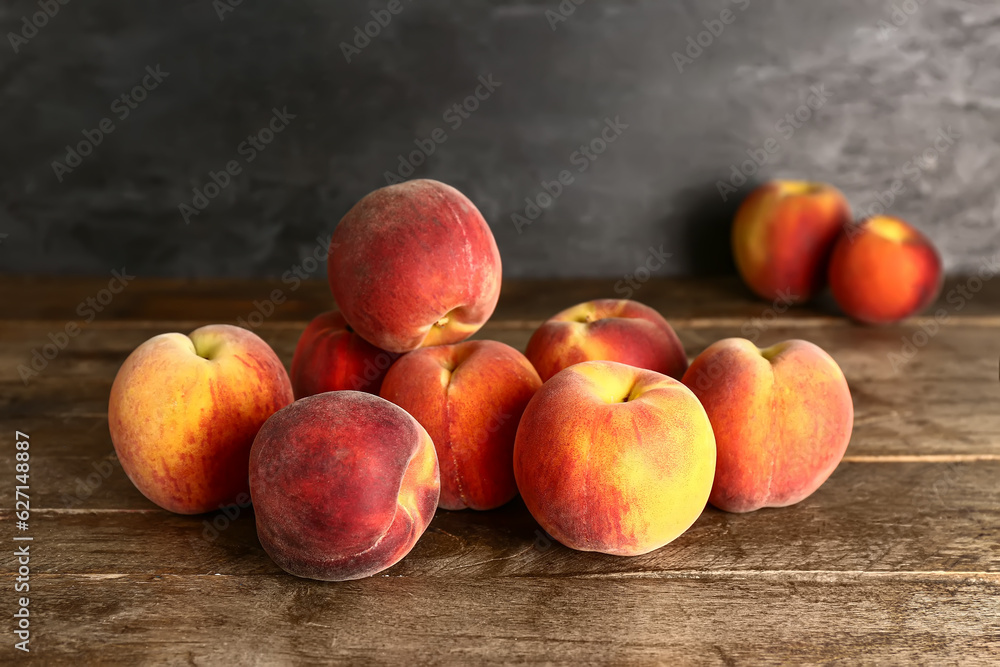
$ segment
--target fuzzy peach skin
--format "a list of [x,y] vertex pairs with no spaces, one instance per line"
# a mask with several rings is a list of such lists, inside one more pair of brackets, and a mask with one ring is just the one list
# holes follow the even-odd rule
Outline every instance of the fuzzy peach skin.
[[370,576],[399,562],[412,548],[432,520],[438,502],[440,481],[437,457],[432,440],[416,420],[400,408],[377,396],[355,391],[339,391],[307,397],[276,413],[260,430],[252,448],[250,462],[250,490],[255,512],[258,536],[265,551],[283,570],[300,577],[331,581],[351,580]]
[[399,355],[375,347],[356,334],[337,310],[320,314],[310,322],[301,336],[296,347],[291,367],[291,380],[296,399],[329,391],[354,390],[377,394],[387,371]]
[[768,300],[780,299],[789,304],[805,302],[825,287],[829,257],[840,230],[851,222],[851,215],[848,203],[840,191],[830,185],[800,181],[772,181],[757,188],[741,204],[734,221],[731,234],[732,248],[736,265],[743,280],[758,296]]
[[382,188],[365,196],[343,217],[332,236],[328,265],[328,276],[333,295],[344,316],[358,334],[377,347],[394,352],[407,352],[419,347],[460,342],[476,332],[494,312],[501,286],[501,259],[490,228],[472,202],[452,186],[432,180],[414,180]]
[[108,409],[110,436],[124,471],[143,496],[165,509],[185,515],[211,511],[237,502],[237,497],[248,492],[247,466],[252,442],[262,424],[275,412],[291,403],[294,397],[288,376],[278,357],[264,341],[250,331],[230,325],[214,325],[198,328],[188,336],[178,333],[161,334],[143,343],[130,354],[119,370],[112,385]]
[[483,340],[420,349],[405,355],[389,370],[380,395],[406,410],[424,426],[434,441],[441,470],[441,488],[440,507],[451,510],[468,508],[483,510],[497,508],[510,500],[518,493],[513,473],[513,447],[518,424],[525,407],[542,383],[531,363],[518,350],[499,342]]
[[931,241],[916,229],[900,219],[884,216],[879,216],[865,220],[857,226],[846,229],[837,242],[829,269],[829,279],[834,298],[847,315],[860,322],[871,324],[885,324],[899,321],[924,309],[934,302],[940,291],[943,280],[941,259]]
[[651,370],[679,379],[687,368],[688,363],[683,346],[669,323],[654,309],[638,302],[624,299],[601,299],[578,304],[557,314],[544,323],[534,332],[526,348],[526,355],[535,367],[544,382],[566,367],[585,361],[600,360],[615,361]]
[[714,429],[718,451],[717,470],[710,503],[728,512],[748,512],[764,507],[784,507],[804,500],[825,482],[843,458],[853,427],[853,403],[846,379],[836,362],[818,346],[803,340],[788,340],[762,350],[743,338],[730,338],[713,343],[694,360],[683,380],[703,404]]
[[695,396],[680,382],[662,374],[610,361],[589,361],[567,368],[545,383],[528,404],[517,432],[514,453],[514,470],[518,488],[531,514],[548,534],[570,548],[619,555],[640,555],[667,544],[689,528],[703,511],[709,496],[715,471],[715,439],[707,415]]

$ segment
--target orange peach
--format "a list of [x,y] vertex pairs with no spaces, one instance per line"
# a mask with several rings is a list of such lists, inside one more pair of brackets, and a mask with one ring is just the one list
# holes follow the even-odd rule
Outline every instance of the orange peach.
[[281,410],[263,425],[252,447],[249,469],[250,491],[255,511],[258,536],[265,551],[282,569],[297,576],[328,581],[342,581],[368,577],[395,564],[409,552],[430,523],[438,502],[440,479],[437,459],[431,438],[415,419],[398,407],[372,394],[340,390],[304,398]]
[[198,514],[236,503],[249,491],[247,469],[252,442],[262,424],[274,413],[294,400],[290,382],[284,367],[270,347],[252,332],[228,324],[201,327],[188,336],[178,333],[159,334],[141,345],[126,358],[112,385],[108,410],[110,435],[122,467],[137,489],[158,506],[182,514]]
[[601,299],[578,304],[557,314],[545,322],[534,332],[526,348],[526,355],[535,367],[544,382],[568,366],[585,361],[603,360],[614,361],[654,371],[680,379],[688,365],[683,346],[671,326],[656,310],[638,302],[624,299]]
[[512,464],[515,433],[525,407],[542,383],[531,363],[517,350],[499,342],[484,340],[419,349],[404,356],[391,367],[382,387],[381,396],[406,410],[424,426],[433,439],[439,458],[442,486],[439,504],[443,508],[453,510],[468,508],[483,510],[499,507],[513,498],[517,493]]
[[942,283],[942,266],[941,259],[931,241],[917,230],[900,219],[884,216],[877,216],[863,221],[857,226],[847,228],[836,243],[829,269],[829,279],[834,298],[847,315],[860,322],[871,324],[885,324],[899,321],[926,308],[933,303],[940,291]]
[[571,366],[547,381],[528,404],[517,431],[514,454],[514,468],[517,485],[529,511],[547,533],[570,548],[619,555],[640,555],[665,545],[687,530],[704,510],[715,474],[715,442],[709,418],[695,396],[680,382],[662,374],[610,361],[590,361]]
[[781,299],[788,303],[800,303],[808,300],[825,286],[827,268],[831,251],[841,229],[850,222],[851,216],[848,203],[840,191],[830,185],[798,181],[772,181],[757,188],[742,202],[735,218],[731,234],[732,247],[736,265],[743,280],[758,296],[768,300]]
[[473,203],[455,188],[433,180],[414,180],[382,188],[365,196],[340,221],[331,239],[328,274],[332,292],[347,322],[367,341],[380,348],[394,352],[407,352],[422,346],[456,343],[472,335],[487,321],[496,306],[501,286],[501,259],[491,230]]
[[378,394],[384,377],[389,368],[399,355],[375,347],[356,334],[338,311],[329,311],[321,314],[312,320],[301,335],[295,350],[291,367],[291,381],[296,397],[300,398],[329,391],[354,390]]
[[702,402],[714,429],[718,451],[718,463],[710,503],[728,512],[748,512],[764,507],[783,507],[802,501],[823,484],[841,461],[849,442],[853,425],[853,401],[845,378],[837,363],[819,347],[804,340],[789,340],[762,350],[742,338],[730,338],[713,343],[694,360],[682,380]]

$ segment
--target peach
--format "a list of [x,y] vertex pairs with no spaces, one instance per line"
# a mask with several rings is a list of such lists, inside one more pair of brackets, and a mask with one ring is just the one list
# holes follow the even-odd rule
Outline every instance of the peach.
[[514,469],[518,488],[531,514],[550,535],[572,549],[620,555],[641,555],[669,543],[692,525],[706,506],[715,471],[715,441],[709,420],[699,401],[681,382],[662,374],[610,361],[591,361],[573,365],[549,379],[529,402],[517,431],[514,454]]
[[720,509],[731,512],[748,512],[764,507],[783,507],[802,501],[823,484],[841,461],[849,442],[853,425],[853,401],[845,378],[837,363],[819,347],[804,340],[788,340],[763,350],[742,338],[729,338],[710,345],[693,362],[682,380],[702,402],[714,429],[718,451],[716,477],[709,502]]
[[857,226],[845,229],[835,247],[829,269],[829,278],[834,299],[847,315],[860,322],[871,324],[883,324],[899,321],[924,309],[934,302],[942,286],[942,262],[931,241],[917,230],[900,219],[884,216],[877,216],[863,221]]
[[180,514],[198,514],[236,503],[249,491],[247,469],[252,442],[262,424],[274,413],[294,400],[290,381],[281,362],[269,346],[252,332],[231,325],[212,325],[199,328],[187,336],[176,332],[157,335],[136,348],[121,366],[112,385],[108,410],[110,436],[126,475],[143,495],[160,507]]
[[395,564],[409,552],[430,523],[438,502],[440,481],[437,458],[431,438],[419,423],[402,409],[374,395],[353,391],[338,391],[302,398],[274,415],[261,428],[251,450],[249,474],[258,535],[263,548],[276,564],[294,576],[340,582],[370,576]]
[[482,340],[419,349],[404,356],[392,366],[382,386],[381,396],[406,410],[426,428],[436,446],[441,472],[441,488],[440,507],[451,510],[470,508],[481,510],[496,508],[511,500],[517,493],[513,470],[513,452],[516,430],[525,407],[542,383],[531,363],[517,350],[499,342]]
[[638,302],[624,299],[601,299],[578,304],[557,314],[545,322],[534,332],[526,348],[526,355],[535,367],[544,382],[568,366],[585,361],[603,360],[614,361],[654,371],[680,379],[688,365],[683,346],[671,326],[656,310]]
[[849,206],[841,192],[830,185],[798,181],[772,181],[757,188],[742,202],[735,218],[731,234],[732,248],[737,269],[747,286],[759,296],[767,300],[780,299],[789,304],[805,302],[825,287],[827,268],[831,251],[841,229],[851,221]]
[[389,368],[399,355],[375,347],[356,334],[337,310],[320,314],[310,322],[301,336],[296,347],[291,367],[291,380],[296,399],[329,391],[354,390],[377,394]]
[[455,188],[433,180],[414,180],[378,189],[361,199],[340,221],[331,239],[328,274],[332,292],[347,322],[366,340],[381,349],[402,353],[424,346],[458,343],[476,332],[488,320],[497,303],[501,285],[501,259],[490,228],[472,202]]

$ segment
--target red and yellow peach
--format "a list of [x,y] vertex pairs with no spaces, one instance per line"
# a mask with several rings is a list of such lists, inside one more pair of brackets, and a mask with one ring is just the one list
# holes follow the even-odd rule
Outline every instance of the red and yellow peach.
[[712,344],[693,361],[683,380],[701,402],[710,419],[717,442],[718,462],[710,503],[728,512],[746,512],[765,507],[783,507],[802,501],[822,485],[842,460],[853,428],[853,403],[846,379],[836,362],[818,346],[803,340],[789,340],[762,350],[742,338],[730,338]]
[[467,508],[482,510],[495,508],[511,500],[517,493],[512,464],[515,433],[522,414],[528,402],[541,385],[538,375],[528,360],[518,351],[502,343],[485,340],[419,349],[400,358],[388,372],[380,395],[406,410],[426,428],[436,446],[441,472],[440,507],[452,510]]
[[759,296],[767,300],[781,299],[787,303],[800,303],[808,300],[825,287],[830,254],[839,233],[851,220],[849,205],[840,191],[826,184],[797,181],[772,181],[757,188],[742,202],[735,218],[731,234],[732,247],[736,266],[745,283]]
[[698,400],[683,384],[663,374],[610,361],[590,361],[570,366],[545,383],[528,404],[517,432],[514,454],[514,470],[518,488],[531,514],[550,535],[570,548],[620,555],[641,555],[669,543],[692,525],[705,508],[715,473],[715,441],[710,421]]
[[656,310],[638,302],[624,299],[601,299],[578,304],[557,314],[545,322],[534,332],[526,348],[526,355],[535,367],[544,382],[563,369],[580,362],[599,360],[615,361],[664,374],[679,379],[687,368],[688,363],[683,346],[671,326]]
[[942,265],[940,257],[930,240],[916,229],[900,219],[884,216],[876,216],[844,230],[835,246],[829,268],[829,280],[834,298],[846,314],[858,321],[869,324],[885,324],[899,321],[924,309],[933,303],[940,291],[942,283]]
[[287,373],[272,349],[254,333],[228,324],[201,327],[188,336],[178,333],[159,334],[141,345],[126,358],[112,385],[108,410],[110,435],[122,467],[137,489],[158,506],[182,514],[198,514],[233,504],[248,491],[247,467],[252,443],[261,425],[275,412],[291,403],[294,397]]
[[346,321],[367,341],[387,351],[403,353],[423,346],[456,343],[475,333],[488,319],[496,306],[501,286],[501,259],[491,230],[473,203],[456,189],[437,181],[419,179],[385,187],[366,195],[340,220],[331,240],[327,274],[333,295]]

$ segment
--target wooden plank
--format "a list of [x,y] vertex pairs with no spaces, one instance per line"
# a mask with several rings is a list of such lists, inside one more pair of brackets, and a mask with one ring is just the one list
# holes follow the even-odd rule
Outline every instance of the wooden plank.
[[[99,311],[93,310],[97,320],[198,320],[235,321],[259,310],[269,311],[266,300],[275,306],[267,321],[307,320],[334,305],[321,267],[306,281],[274,279],[167,279],[139,276],[117,295],[105,294]],[[498,321],[515,320],[540,321],[576,303],[599,298],[632,298],[656,308],[668,318],[749,318],[770,317],[773,303],[757,298],[734,276],[682,278],[653,278],[632,291],[621,278],[585,279],[505,280],[494,319]],[[0,300],[5,304],[0,320],[42,319],[61,321],[83,319],[89,307],[85,299],[97,297],[108,285],[111,273],[104,277],[54,277],[0,276]],[[1000,281],[955,276],[947,279],[937,303],[924,314],[932,314],[941,307],[955,320],[979,317],[995,318],[1000,307]],[[841,316],[828,293],[812,304],[786,309],[781,318],[829,320]],[[779,301],[778,310],[785,310]]]
[[[438,510],[430,528],[407,557],[388,572],[393,576],[463,578],[583,575],[697,571],[946,571],[1000,571],[1000,556],[995,537],[1000,534],[1000,461],[949,463],[844,463],[813,496],[792,507],[732,515],[709,507],[695,525],[672,543],[652,553],[631,558],[573,551],[557,544],[541,531],[520,500],[491,512]],[[31,497],[34,531],[40,543],[60,545],[59,563],[38,571],[78,574],[155,573],[242,575],[279,572],[257,543],[252,509],[189,517],[162,512],[138,493],[113,461],[96,467],[78,460],[79,475],[71,481],[53,480],[45,467],[36,463]],[[13,507],[12,494],[3,488],[2,507]]]
[[[997,379],[997,359],[1000,355],[1000,327],[945,327],[907,363],[894,369],[889,354],[899,350],[902,329],[878,329],[811,327],[772,327],[760,335],[762,345],[793,337],[809,338],[826,349],[842,364],[854,397],[857,416],[849,456],[952,455],[1000,455],[1000,411],[983,409],[984,403],[1000,401],[1000,383]],[[42,439],[65,444],[50,452],[60,458],[88,447],[81,434],[94,434],[98,439],[88,456],[100,457],[110,449],[103,427],[90,423],[82,430],[60,426],[68,419],[104,417],[112,380],[123,360],[136,346],[156,333],[172,330],[190,330],[175,323],[122,324],[115,328],[85,330],[41,372],[24,383],[18,376],[17,364],[28,363],[31,349],[47,338],[47,323],[0,325],[0,420],[6,416],[13,428],[42,430]],[[267,324],[259,331],[289,367],[301,323]],[[692,356],[713,341],[737,332],[724,328],[680,329],[687,350]],[[477,336],[494,338],[523,349],[531,331],[488,326]]]
[[[1000,583],[996,577],[925,575],[887,581],[884,575],[837,576],[826,573],[780,574],[768,577],[735,574],[637,578],[603,575],[591,578],[513,578],[485,581],[439,578],[380,577],[339,584],[304,581],[285,576],[36,576],[32,580],[33,654],[45,662],[148,664],[278,664],[301,663],[469,664],[531,662],[570,664],[624,663],[773,664],[833,662],[839,664],[995,664],[1000,658]],[[11,661],[12,641],[0,646],[0,660]]]

